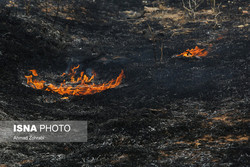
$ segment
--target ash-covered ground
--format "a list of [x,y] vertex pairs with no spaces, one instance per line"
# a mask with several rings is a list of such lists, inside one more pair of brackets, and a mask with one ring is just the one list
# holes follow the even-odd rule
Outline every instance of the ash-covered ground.
[[[65,16],[63,12],[53,15],[31,5],[33,9],[27,16],[21,3],[18,7],[1,7],[0,24],[0,120],[88,120],[88,142],[84,143],[0,143],[0,167],[15,166],[29,167],[94,166],[250,166],[250,150],[249,79],[250,43],[249,34],[250,24],[249,13],[250,5],[248,1],[223,1],[212,9],[204,4],[195,13],[195,17],[182,7],[181,1],[172,2],[168,1],[157,2],[135,1],[116,1],[100,0],[84,2],[81,17]],[[56,78],[71,67],[79,64],[83,72],[90,69],[96,71],[98,81],[107,81],[118,76],[123,68],[125,76],[120,86],[93,95],[83,96],[65,96],[41,90],[36,90],[27,85],[25,76],[30,74],[29,69],[36,69],[40,78],[57,84]],[[209,55],[199,58],[188,58],[175,56],[196,46],[206,49]]]

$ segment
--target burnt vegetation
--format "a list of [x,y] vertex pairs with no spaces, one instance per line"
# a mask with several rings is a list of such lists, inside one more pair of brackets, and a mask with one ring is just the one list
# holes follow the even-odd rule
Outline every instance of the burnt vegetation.
[[[61,166],[179,166],[246,166],[250,165],[249,142],[250,135],[249,94],[249,80],[250,42],[249,38],[250,20],[250,5],[248,0],[159,0],[155,1],[139,0],[16,0],[6,1],[1,0],[0,8],[0,120],[88,120],[88,143],[0,143],[0,166],[33,166]],[[85,71],[87,75],[90,70],[95,71],[97,83],[102,83],[118,76],[123,68],[125,77],[119,86],[93,95],[82,96],[62,95],[42,90],[37,90],[28,85],[25,76],[31,74],[29,70],[36,69],[39,73],[38,79],[43,79],[55,85],[62,82],[60,74],[69,72],[70,68],[79,65],[79,71]],[[197,46],[205,51],[208,55],[200,57],[191,55],[190,51]]]

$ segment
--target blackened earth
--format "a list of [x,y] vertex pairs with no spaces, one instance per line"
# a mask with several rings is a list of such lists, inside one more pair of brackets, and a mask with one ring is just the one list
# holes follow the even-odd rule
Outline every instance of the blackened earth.
[[[238,2],[236,6],[228,4],[220,17],[229,18],[221,21],[218,26],[213,22],[205,23],[191,20],[183,26],[193,30],[187,33],[174,34],[175,25],[165,30],[158,20],[146,20],[145,14],[135,18],[127,18],[120,12],[130,9],[140,12],[143,8],[143,4],[134,2],[120,3],[115,1],[111,3],[98,1],[94,3],[86,3],[87,16],[80,21],[59,19],[54,23],[39,13],[30,16],[7,14],[2,11],[0,26],[0,72],[0,120],[88,120],[88,142],[84,143],[0,143],[0,164],[11,166],[45,166],[148,166],[250,166],[249,129],[250,122],[249,107],[249,68],[250,54],[249,26],[242,27],[238,25],[249,25],[249,15],[242,15],[238,10],[238,6],[246,6],[250,4],[246,1]],[[68,100],[60,99],[64,96],[41,90],[35,90],[27,85],[24,75],[28,75],[30,69],[36,69],[41,79],[56,83],[60,82],[54,79],[73,65],[81,64],[81,70],[93,69],[97,74],[97,78],[100,82],[109,80],[118,76],[122,68],[126,77],[120,86],[97,94],[86,96],[68,96]],[[201,59],[195,58],[179,58],[174,55],[195,47],[199,43],[199,47],[208,49],[210,44],[209,54]],[[170,7],[181,8],[179,3],[170,3]],[[163,57],[160,61],[160,48],[163,43]],[[154,34],[148,35],[149,26],[153,28]],[[155,43],[150,37],[155,37]]]

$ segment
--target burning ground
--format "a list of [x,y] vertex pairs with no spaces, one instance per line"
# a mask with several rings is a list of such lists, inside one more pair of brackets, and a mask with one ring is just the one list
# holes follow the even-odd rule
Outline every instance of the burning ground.
[[[16,11],[1,10],[0,35],[0,61],[1,65],[0,90],[0,120],[88,120],[88,143],[0,143],[0,166],[135,166],[199,166],[203,165],[212,166],[246,166],[250,165],[249,130],[250,119],[249,112],[249,43],[249,3],[242,1],[233,4],[223,1],[220,10],[223,14],[213,13],[209,7],[197,11],[195,20],[189,18],[179,3],[156,4],[144,4],[140,1],[129,2],[118,2],[96,1],[95,3],[86,1],[84,5],[84,16],[80,18],[67,17],[59,12],[54,23],[54,16],[48,12],[46,18],[42,9],[28,16],[22,14],[21,7]],[[38,90],[34,89],[34,85],[27,83],[27,76],[37,77],[36,79],[59,87],[61,82],[75,87],[79,84],[63,82],[62,73],[71,74],[70,68],[79,66],[75,72],[76,78],[87,76],[89,80],[95,72],[94,84],[103,84],[116,79],[123,69],[125,76],[117,86],[91,95],[77,96],[70,94],[61,95],[54,91],[47,91],[43,88]],[[38,76],[34,73],[30,69],[36,69]],[[70,74],[68,79],[72,82]]]

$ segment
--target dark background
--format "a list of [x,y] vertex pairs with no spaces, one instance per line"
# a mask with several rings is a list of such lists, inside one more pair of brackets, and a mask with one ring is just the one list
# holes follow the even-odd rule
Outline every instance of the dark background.
[[[205,1],[195,10],[188,10],[183,7],[182,1],[120,1],[116,0],[76,1],[35,1],[31,0],[12,3],[1,1],[0,16],[0,120],[88,120],[88,142],[84,143],[0,143],[0,167],[12,166],[145,166],[249,166],[249,87],[249,1],[215,1],[215,6],[209,1]],[[42,90],[36,90],[27,85],[25,75],[30,75],[29,69],[36,69],[39,75],[38,79],[44,80],[55,85],[61,83],[60,74],[68,71],[70,67],[79,64],[81,68],[78,72],[90,69],[97,73],[96,81],[101,83],[117,77],[123,68],[125,75],[121,85],[114,89],[107,90],[93,95],[83,96],[64,96]],[[181,53],[196,46],[208,50],[208,56],[200,58],[175,57]]]

